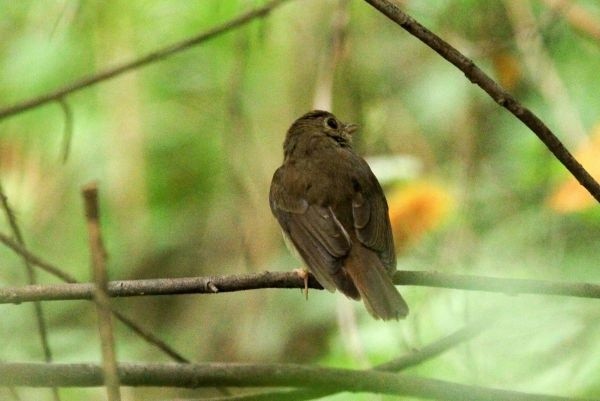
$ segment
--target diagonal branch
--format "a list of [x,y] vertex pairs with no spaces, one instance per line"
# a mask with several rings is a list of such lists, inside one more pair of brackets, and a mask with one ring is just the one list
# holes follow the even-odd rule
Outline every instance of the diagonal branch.
[[75,92],[133,70],[167,58],[182,51],[205,42],[229,31],[240,27],[256,19],[265,17],[274,9],[288,0],[271,0],[263,6],[250,11],[231,20],[183,41],[175,43],[150,53],[140,58],[106,70],[97,74],[86,77],[53,91],[31,99],[0,109],[0,120],[27,111],[54,101],[58,101]]
[[430,31],[413,18],[404,12],[390,0],[364,0],[411,34],[419,39],[445,59],[461,70],[470,81],[481,88],[501,106],[505,108],[534,132],[552,153],[588,191],[600,203],[600,185],[583,167],[572,155],[550,129],[532,111],[525,107],[483,71],[471,60],[434,33]]
[[[577,401],[577,398],[527,393],[468,385],[439,380],[371,370],[355,370],[288,364],[242,364],[238,363],[168,364],[156,364],[128,363],[119,365],[119,373],[122,384],[128,386],[151,386],[189,388],[210,387],[217,385],[244,387],[293,387],[319,389],[338,392],[369,392],[445,400],[465,400],[560,401]],[[9,385],[43,387],[50,386],[73,387],[95,387],[103,384],[101,367],[93,364],[47,364],[25,363],[2,363],[0,367],[0,385]]]
[[[34,302],[34,310],[37,327],[44,356],[45,362],[52,362],[53,357],[48,338],[48,331],[43,309],[40,302]],[[25,242],[15,215],[9,203],[2,184],[0,182],[0,203],[7,219],[12,233],[17,242],[20,246],[24,246]],[[33,285],[37,284],[37,274],[29,260],[25,257],[21,255],[26,271],[29,285]],[[57,389],[53,388],[53,400],[60,401],[60,396]]]
[[[34,254],[5,234],[0,233],[0,242],[21,256],[34,266],[39,268],[67,283],[77,284],[78,282],[75,277],[71,275],[62,269],[46,261],[40,257]],[[178,362],[188,362],[190,361],[152,333],[142,327],[136,322],[122,313],[112,309],[112,311],[116,318],[150,344],[158,348],[174,360]]]
[[[415,350],[406,355],[401,356],[385,363],[376,366],[371,370],[380,371],[395,372],[403,370],[419,364],[425,361],[432,359],[445,352],[475,337],[485,329],[490,327],[494,320],[485,318],[471,323],[456,331],[426,346],[419,350]],[[326,390],[304,389],[298,389],[294,390],[265,392],[256,394],[248,394],[208,399],[201,399],[204,401],[276,401],[280,400],[293,401],[301,401],[321,398],[334,393],[334,392]]]
[[495,323],[493,318],[484,318],[470,323],[458,330],[420,349],[415,350],[410,353],[374,367],[375,370],[386,371],[400,371],[417,365],[425,361],[432,359],[449,350],[459,345],[472,339]]
[[5,234],[0,233],[0,242],[33,265],[41,269],[67,283],[77,283],[78,281],[75,277],[56,266],[46,261],[29,251],[22,245]]
[[[304,281],[294,272],[266,272],[234,275],[113,281],[108,283],[108,294],[112,297],[123,297],[192,294],[211,294],[270,288],[304,288]],[[504,293],[513,295],[520,294],[556,295],[586,298],[600,298],[600,284],[580,282],[562,282],[542,280],[521,279],[455,274],[425,271],[397,271],[394,276],[394,284],[399,285],[408,285]],[[77,283],[75,284],[33,285],[18,287],[0,287],[0,304],[60,300],[93,300],[94,285],[89,283]],[[314,289],[323,289],[311,275],[308,282],[308,287]]]

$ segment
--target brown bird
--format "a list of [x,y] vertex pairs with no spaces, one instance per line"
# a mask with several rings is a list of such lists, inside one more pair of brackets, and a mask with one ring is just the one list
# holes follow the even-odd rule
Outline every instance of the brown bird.
[[371,316],[385,320],[404,318],[408,313],[408,307],[391,280],[391,276],[396,269],[396,259],[387,203],[382,188],[364,159],[357,155],[352,148],[352,135],[358,127],[353,124],[344,124],[329,112],[314,110],[297,119],[288,130],[284,143],[284,161],[274,174],[270,190],[270,206],[284,233],[299,253],[309,270],[323,287],[331,291],[338,289],[348,297],[357,300],[362,299]]

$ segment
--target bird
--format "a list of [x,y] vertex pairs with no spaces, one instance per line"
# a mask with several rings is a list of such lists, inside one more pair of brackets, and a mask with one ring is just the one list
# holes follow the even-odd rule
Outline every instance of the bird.
[[408,314],[409,307],[393,283],[392,276],[396,269],[396,258],[387,202],[382,188],[366,161],[354,151],[352,137],[359,126],[342,122],[330,112],[321,110],[312,110],[295,120],[288,130],[283,144],[284,158],[282,165],[274,172],[270,188],[269,199],[271,211],[280,225],[287,241],[297,252],[310,272],[323,287],[332,292],[338,290],[351,299],[362,300],[368,312],[376,319],[388,320],[405,318]]

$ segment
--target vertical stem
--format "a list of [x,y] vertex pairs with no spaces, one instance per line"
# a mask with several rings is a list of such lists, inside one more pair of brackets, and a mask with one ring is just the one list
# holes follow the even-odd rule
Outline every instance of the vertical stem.
[[[49,343],[47,328],[42,307],[40,302],[34,302],[34,307],[36,322],[43,352],[45,361],[48,362],[52,362],[52,355]],[[2,184],[0,182],[0,202],[10,227],[12,234],[19,245],[25,246],[25,242],[15,216],[8,202],[8,199],[4,191]],[[26,270],[29,284],[37,284],[37,274],[29,260],[25,257],[21,257]],[[60,401],[60,397],[57,388],[52,388],[53,394],[54,401]]]
[[99,217],[98,192],[97,183],[90,183],[82,188],[89,240],[93,278],[96,286],[94,297],[98,319],[98,324],[101,343],[104,379],[109,401],[120,401],[120,382],[118,376],[110,301],[107,291],[108,278],[106,267],[106,254],[102,239]]
[[[35,255],[11,238],[0,232],[0,242],[28,261],[32,266],[36,266],[67,283],[79,283],[74,277],[57,267]],[[117,311],[113,310],[115,318],[123,323],[127,327],[137,334],[150,344],[156,347],[176,361],[179,362],[189,363],[190,361],[159,338],[150,331],[145,329],[133,320]]]

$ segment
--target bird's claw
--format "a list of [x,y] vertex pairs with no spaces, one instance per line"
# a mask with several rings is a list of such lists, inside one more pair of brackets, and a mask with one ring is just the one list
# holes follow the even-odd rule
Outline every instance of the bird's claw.
[[307,270],[300,268],[301,269],[296,269],[292,270],[304,281],[304,286],[303,290],[302,290],[305,296],[305,299],[308,300],[308,286],[309,274]]

